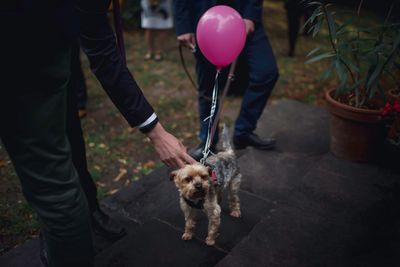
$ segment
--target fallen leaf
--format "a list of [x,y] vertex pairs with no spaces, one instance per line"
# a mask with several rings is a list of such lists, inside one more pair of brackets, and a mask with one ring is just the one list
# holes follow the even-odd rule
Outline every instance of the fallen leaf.
[[155,162],[151,160],[147,161],[147,162],[143,164],[143,168],[149,169],[154,168],[155,164]]
[[114,182],[118,182],[127,172],[127,170],[123,168],[120,168],[119,173],[113,180]]
[[106,184],[101,182],[96,182],[96,185],[99,187],[106,187]]
[[7,164],[8,163],[4,160],[0,160],[0,168],[3,167],[5,167]]
[[127,163],[127,160],[122,158],[117,160],[124,165],[128,164]]
[[98,147],[103,149],[107,147],[106,146],[104,143],[102,143],[98,145]]
[[108,192],[107,194],[111,195],[115,194],[118,190],[119,189],[113,189],[109,191]]

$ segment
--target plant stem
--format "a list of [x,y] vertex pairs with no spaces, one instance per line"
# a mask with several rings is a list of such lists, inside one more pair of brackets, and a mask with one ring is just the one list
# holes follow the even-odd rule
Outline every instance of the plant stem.
[[[360,38],[360,17],[361,9],[364,0],[361,0],[358,6],[357,13],[357,36],[356,49],[356,53],[354,54],[356,62],[356,64],[359,70],[361,71],[360,62],[358,55],[360,52],[360,48],[359,44]],[[356,105],[358,108],[360,104],[359,100],[360,96],[360,92],[358,87],[355,88],[356,98]],[[357,78],[356,76],[357,82],[360,78],[360,74],[361,73],[357,72]]]
[[[328,25],[329,38],[332,48],[342,64],[345,66],[351,77],[354,84],[356,83],[355,77],[354,76],[349,66],[340,58],[334,41],[332,37],[332,31],[330,27],[329,26],[329,22]],[[323,4],[322,8],[326,18],[328,18],[328,11],[325,4],[324,6]]]

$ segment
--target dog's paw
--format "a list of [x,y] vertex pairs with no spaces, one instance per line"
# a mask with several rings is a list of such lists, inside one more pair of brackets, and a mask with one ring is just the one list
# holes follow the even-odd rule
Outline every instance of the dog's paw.
[[182,239],[186,241],[191,240],[193,238],[193,234],[189,233],[185,233],[182,235]]
[[213,238],[207,237],[205,242],[207,242],[205,243],[209,246],[213,246],[215,243],[215,239]]
[[235,211],[231,211],[230,216],[237,218],[241,217],[241,213],[240,210],[233,210]]

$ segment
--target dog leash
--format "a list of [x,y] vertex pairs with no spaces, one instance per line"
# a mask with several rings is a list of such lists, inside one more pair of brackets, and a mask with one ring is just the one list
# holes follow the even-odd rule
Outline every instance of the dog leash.
[[[237,59],[231,64],[226,84],[225,85],[219,103],[218,100],[218,78],[220,74],[220,70],[217,70],[213,91],[212,98],[212,103],[210,112],[210,116],[203,121],[209,120],[209,123],[207,133],[207,137],[206,141],[205,146],[202,152],[203,156],[199,163],[205,164],[205,162],[210,153],[212,153],[210,149],[212,140],[213,140],[217,126],[218,128],[219,119],[222,113],[223,106],[223,102],[226,96],[231,84],[235,77],[234,73],[236,68],[237,63]],[[213,118],[218,104],[218,110],[213,121]]]
[[126,64],[126,54],[124,44],[123,31],[122,22],[121,9],[120,5],[119,0],[112,0],[113,6],[113,12],[115,29],[117,41],[117,44],[124,64]]
[[[186,74],[186,75],[190,81],[194,89],[197,91],[197,86],[189,72],[187,67],[185,61],[183,53],[182,45],[180,44],[179,43],[178,47],[181,63],[182,66]],[[195,53],[195,50],[192,50],[192,53]]]

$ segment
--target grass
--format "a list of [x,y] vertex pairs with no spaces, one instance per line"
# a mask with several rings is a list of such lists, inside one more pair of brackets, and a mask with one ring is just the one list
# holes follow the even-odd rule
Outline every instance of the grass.
[[[90,73],[87,60],[83,55],[83,68],[89,90],[88,116],[82,121],[86,143],[89,169],[98,187],[98,198],[102,199],[114,193],[120,188],[130,185],[155,169],[162,166],[149,140],[136,129],[131,129],[113,105],[94,76]],[[163,41],[166,52],[162,62],[146,61],[142,59],[146,51],[143,32],[135,31],[125,33],[125,38],[128,66],[149,101],[153,105],[165,128],[182,140],[187,147],[194,147],[197,143],[198,122],[197,117],[197,95],[182,69],[177,49],[174,33],[171,31],[167,39]],[[315,47],[328,44],[324,37],[316,39],[300,36],[297,45],[295,58],[287,58],[287,46],[286,16],[282,1],[265,1],[264,12],[266,31],[278,62],[280,77],[273,92],[272,101],[284,97],[298,100],[305,103],[320,105],[324,104],[323,90],[335,86],[334,81],[320,82],[319,77],[327,63],[323,62],[316,64],[305,65],[305,55]],[[38,234],[38,224],[32,211],[24,200],[18,179],[7,156],[4,147],[0,146],[0,254]],[[223,118],[229,125],[236,118],[240,105],[240,98],[230,97],[226,99]],[[194,77],[194,59],[190,52],[185,51],[184,55],[189,69]],[[345,19],[348,8],[337,13]],[[324,30],[321,35],[327,35]]]

